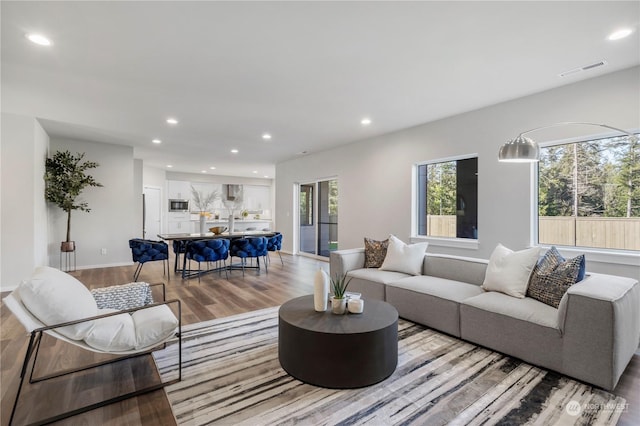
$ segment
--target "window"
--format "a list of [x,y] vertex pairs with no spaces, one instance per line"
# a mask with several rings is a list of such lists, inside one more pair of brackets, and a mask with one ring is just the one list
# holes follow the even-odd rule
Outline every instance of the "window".
[[299,236],[300,252],[319,256],[328,257],[330,252],[338,249],[338,183],[336,179],[299,184],[299,213],[300,217]]
[[640,143],[625,136],[583,141],[549,146],[541,148],[541,159],[538,165],[538,243],[543,244],[626,250],[640,250]]
[[306,184],[304,185],[300,185],[300,198],[299,196],[300,204],[299,212],[300,214],[300,226],[310,226],[314,224],[313,213],[313,196],[314,184]]
[[418,184],[418,193],[417,202],[418,208],[417,215],[418,234],[422,236],[456,238],[477,239],[478,232],[477,213],[478,209],[477,184],[477,157],[445,160],[440,160],[423,164],[417,166]]

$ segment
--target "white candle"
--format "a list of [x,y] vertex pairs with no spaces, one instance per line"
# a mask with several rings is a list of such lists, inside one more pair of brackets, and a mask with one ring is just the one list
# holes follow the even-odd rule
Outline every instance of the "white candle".
[[351,313],[361,313],[363,312],[364,304],[364,300],[360,299],[349,299],[348,304],[348,311]]

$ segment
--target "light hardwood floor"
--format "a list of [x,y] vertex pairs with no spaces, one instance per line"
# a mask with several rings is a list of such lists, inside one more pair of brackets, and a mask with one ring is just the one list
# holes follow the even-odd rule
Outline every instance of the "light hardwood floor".
[[[228,279],[215,273],[204,275],[199,283],[197,278],[183,280],[172,272],[170,281],[163,276],[161,262],[152,262],[145,265],[140,276],[141,281],[167,283],[167,299],[181,299],[183,325],[279,305],[292,298],[312,293],[313,276],[319,267],[328,268],[328,263],[299,256],[283,255],[284,266],[276,255],[272,257],[268,272],[246,271],[244,278],[241,271],[232,271]],[[42,385],[25,385],[15,425],[33,421],[61,410],[117,392],[147,383],[139,377],[155,378],[153,364],[148,356],[101,369],[98,373],[79,373]],[[73,417],[57,423],[67,425],[173,425],[175,421],[164,391],[160,390]],[[27,345],[27,334],[3,304],[0,317],[1,383],[1,425],[7,425],[18,384],[19,371]],[[623,415],[620,425],[640,425],[640,378],[640,354],[636,354],[624,374],[614,393],[625,397],[630,404],[628,412]],[[80,362],[89,362],[99,359],[94,355],[48,338],[42,344],[40,358],[44,370],[66,368]],[[120,284],[132,281],[134,266],[79,270],[71,274],[91,288]]]

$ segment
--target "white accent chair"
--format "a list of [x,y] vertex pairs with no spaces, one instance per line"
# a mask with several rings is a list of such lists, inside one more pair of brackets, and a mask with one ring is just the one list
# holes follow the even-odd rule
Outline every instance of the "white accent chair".
[[[3,299],[5,304],[17,318],[30,335],[29,341],[20,374],[20,380],[9,423],[13,423],[27,370],[32,364],[28,383],[32,384],[135,357],[149,354],[155,349],[162,349],[169,340],[177,339],[179,366],[176,378],[155,384],[37,421],[37,424],[49,423],[116,402],[157,390],[181,380],[182,374],[181,307],[179,300],[165,301],[164,284],[156,284],[162,287],[162,302],[154,303],[151,297],[151,285],[144,283],[135,283],[96,289],[95,296],[81,283],[72,276],[53,268],[39,267],[29,280],[25,280],[10,295]],[[118,356],[101,362],[33,378],[43,334],[47,335],[89,351]],[[178,317],[169,306],[173,305]]]

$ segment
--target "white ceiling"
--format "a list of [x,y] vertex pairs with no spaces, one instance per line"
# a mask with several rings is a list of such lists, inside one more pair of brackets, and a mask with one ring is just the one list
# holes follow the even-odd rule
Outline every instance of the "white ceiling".
[[[243,176],[273,176],[277,163],[300,155],[379,135],[640,64],[640,1],[564,2],[62,2],[1,2],[2,84],[2,111],[39,117],[50,135],[130,145],[146,165],[163,168],[172,163],[175,171]],[[24,37],[27,32],[42,32],[54,42],[50,47],[35,46]],[[605,59],[606,66],[560,78],[559,73]],[[632,27],[635,31],[630,37],[613,43],[605,38],[619,27]],[[163,121],[170,115],[181,120],[174,128]],[[359,123],[365,115],[374,122],[366,128]],[[274,135],[268,143],[261,139],[263,131]],[[155,137],[164,141],[160,146],[150,143]]]

